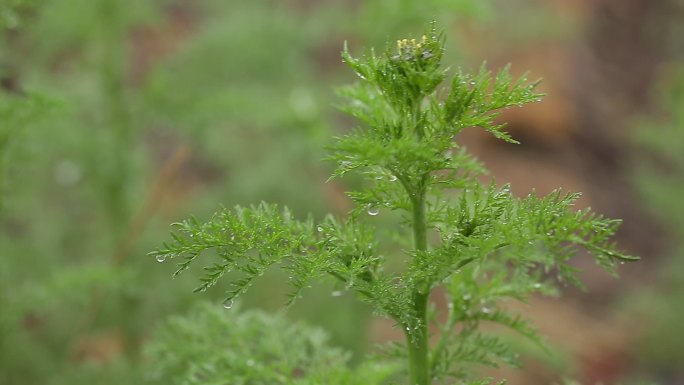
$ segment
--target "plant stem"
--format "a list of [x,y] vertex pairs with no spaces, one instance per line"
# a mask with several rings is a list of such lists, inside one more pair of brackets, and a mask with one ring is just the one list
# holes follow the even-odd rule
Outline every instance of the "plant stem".
[[[420,287],[414,288],[413,299],[413,308],[417,321],[413,330],[407,330],[406,334],[408,350],[410,385],[430,385],[429,354],[427,324],[427,306],[429,294],[429,289],[424,290]],[[425,212],[425,191],[421,186],[415,194],[413,198],[413,226],[415,247],[416,251],[427,251],[426,217]]]
[[449,302],[447,320],[441,329],[440,337],[432,352],[430,363],[430,370],[434,371],[436,368],[438,360],[440,356],[446,347],[455,325],[458,319],[455,310],[454,312],[453,304],[449,298]]

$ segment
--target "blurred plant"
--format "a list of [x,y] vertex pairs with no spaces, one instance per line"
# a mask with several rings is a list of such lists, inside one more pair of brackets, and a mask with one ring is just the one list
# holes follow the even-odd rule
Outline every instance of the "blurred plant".
[[[138,325],[137,309],[136,276],[128,266],[113,270],[108,261],[115,252],[112,245],[121,242],[118,235],[127,227],[130,193],[144,176],[139,169],[130,132],[132,126],[126,104],[131,100],[126,91],[125,34],[140,14],[138,6],[117,7],[120,2],[106,0],[88,1],[71,0],[67,1],[42,1],[2,2],[0,12],[12,10],[21,22],[3,26],[0,42],[0,137],[3,167],[3,207],[0,242],[0,384],[40,383],[45,384],[106,383],[136,383],[133,360],[144,329]],[[94,295],[105,291],[117,293],[113,296]],[[109,316],[126,307],[119,317]],[[112,209],[114,201],[124,203]],[[138,178],[121,177],[136,173]],[[116,199],[107,199],[109,194],[118,195]],[[99,178],[103,173],[111,179]]]
[[633,181],[647,204],[665,224],[664,231],[672,242],[666,253],[674,258],[667,260],[658,274],[658,284],[639,291],[631,303],[645,323],[638,347],[637,353],[653,372],[644,375],[655,376],[664,383],[679,383],[684,380],[684,372],[681,365],[684,360],[684,335],[680,332],[684,321],[684,278],[682,274],[684,263],[680,257],[684,249],[684,202],[681,195],[684,190],[684,111],[681,107],[684,102],[684,68],[680,62],[676,62],[665,73],[658,89],[656,104],[657,117],[651,116],[640,119],[634,132],[635,143],[640,151],[634,163]]
[[0,216],[1,218],[4,205],[3,197],[8,184],[7,181],[9,169],[10,157],[14,140],[21,136],[21,131],[30,124],[45,118],[54,104],[49,98],[39,94],[15,94],[3,91],[0,91],[0,138]]
[[666,71],[666,81],[661,82],[657,103],[657,110],[663,114],[661,118],[642,119],[638,125],[639,129],[634,132],[636,144],[642,147],[645,156],[636,163],[636,178],[637,186],[642,194],[647,197],[650,204],[665,221],[669,224],[668,229],[674,239],[682,239],[684,232],[684,202],[681,198],[681,192],[684,188],[684,120],[684,110],[680,107],[684,101],[684,69],[680,67],[674,67],[672,71]]
[[228,312],[209,304],[195,307],[186,317],[172,317],[157,330],[146,350],[152,359],[149,376],[151,384],[229,384],[233,385],[250,384],[325,384],[365,385],[379,384],[396,370],[390,365],[364,365],[355,373],[346,368],[349,354],[339,349],[329,347],[327,343],[328,337],[322,330],[291,322],[281,316],[276,316],[255,310]]
[[21,24],[22,14],[32,10],[38,2],[37,0],[3,0],[0,4],[0,29],[5,28],[12,29]]
[[[33,121],[42,118],[47,110],[48,101],[43,97],[38,95],[13,95],[0,90],[0,224],[4,221],[5,194],[12,184],[10,176],[11,153],[14,142],[22,139],[21,131]],[[11,280],[9,274],[11,265],[10,258],[3,256],[0,260],[0,308],[4,309],[0,313],[0,362],[9,362],[10,342],[16,340],[11,335],[15,319],[12,310],[10,295]],[[13,383],[13,377],[11,373],[0,370],[0,383]],[[4,236],[0,235],[0,247],[4,242]]]
[[[289,273],[292,290],[288,295],[288,304],[293,303],[314,280],[329,278],[342,289],[354,291],[379,314],[389,317],[405,332],[406,345],[396,345],[393,352],[407,360],[406,370],[410,385],[425,385],[442,378],[472,379],[471,364],[496,366],[501,362],[517,364],[516,355],[504,338],[482,330],[484,322],[503,325],[541,345],[541,339],[527,320],[501,306],[503,299],[523,300],[532,293],[554,294],[556,289],[548,274],[555,273],[559,281],[581,286],[576,270],[568,263],[581,248],[587,250],[603,268],[614,274],[615,263],[636,260],[618,251],[610,239],[619,225],[619,220],[606,219],[587,210],[574,211],[572,207],[579,195],[557,191],[543,198],[532,194],[523,199],[514,198],[508,186],[482,185],[477,177],[485,170],[453,139],[466,127],[480,127],[501,140],[516,143],[495,120],[500,110],[539,101],[542,97],[525,78],[513,79],[506,68],[494,75],[483,66],[475,76],[457,71],[447,89],[438,88],[448,74],[441,66],[444,39],[433,30],[419,39],[402,39],[379,55],[373,51],[356,59],[344,48],[343,59],[363,81],[340,91],[346,102],[341,108],[361,121],[361,126],[332,145],[329,159],[338,163],[333,179],[355,171],[371,182],[365,188],[348,194],[356,205],[346,220],[328,216],[321,222],[296,219],[289,211],[270,204],[219,210],[207,223],[192,219],[177,224],[172,241],[151,253],[158,262],[180,258],[176,275],[188,269],[203,252],[215,253],[217,260],[205,268],[198,291],[205,291],[227,275],[231,284],[225,304],[227,308],[270,268],[279,265]],[[387,239],[376,236],[374,227],[362,214],[374,217],[384,210],[399,211],[404,226]],[[445,322],[429,304],[430,294],[440,287],[446,290],[449,303]],[[391,239],[398,239],[404,251],[404,257],[385,258],[378,247]],[[429,326],[434,324],[438,342],[431,348]],[[404,266],[396,269],[396,260],[403,259]]]

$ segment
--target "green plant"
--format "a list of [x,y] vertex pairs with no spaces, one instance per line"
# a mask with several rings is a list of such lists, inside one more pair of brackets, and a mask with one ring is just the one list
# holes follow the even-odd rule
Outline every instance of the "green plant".
[[220,308],[206,303],[193,308],[190,315],[183,317],[171,317],[156,333],[146,352],[154,358],[149,375],[150,383],[169,384],[226,384],[226,373],[230,373],[230,385],[251,384],[333,384],[363,385],[378,384],[394,372],[396,368],[387,364],[367,363],[354,372],[346,368],[349,354],[340,349],[329,347],[327,334],[323,330],[288,321],[282,314],[277,316],[254,310],[227,313]]
[[[176,224],[173,241],[150,253],[159,261],[180,258],[176,275],[186,270],[204,252],[213,252],[217,260],[205,267],[198,291],[205,291],[227,275],[230,283],[226,304],[227,308],[271,267],[279,265],[290,274],[291,291],[287,303],[292,304],[313,281],[326,277],[373,306],[377,313],[393,319],[406,335],[406,343],[394,350],[407,360],[406,374],[410,385],[426,385],[439,378],[472,379],[471,367],[473,363],[495,366],[500,362],[516,364],[516,355],[502,337],[482,330],[481,325],[488,322],[503,325],[542,345],[541,339],[527,320],[500,305],[506,299],[523,300],[532,293],[555,294],[554,275],[561,281],[581,286],[576,270],[568,262],[583,248],[604,268],[613,274],[616,263],[637,259],[619,252],[611,240],[620,220],[606,219],[587,210],[573,210],[573,205],[579,195],[554,192],[542,198],[532,194],[520,200],[512,195],[508,185],[482,184],[478,177],[485,169],[453,139],[466,127],[481,127],[499,139],[516,143],[496,120],[499,110],[539,101],[542,97],[525,78],[513,79],[506,68],[493,75],[483,66],[475,76],[457,70],[448,88],[438,88],[448,75],[441,66],[444,38],[433,30],[419,40],[401,40],[378,56],[374,51],[355,59],[345,48],[342,59],[361,77],[361,82],[339,90],[346,101],[341,108],[361,121],[361,125],[332,144],[329,159],[338,163],[333,178],[352,172],[361,173],[369,183],[361,190],[348,193],[356,205],[347,218],[339,219],[330,215],[318,223],[312,217],[298,221],[289,211],[270,204],[219,210],[207,223],[192,219]],[[377,237],[372,218],[382,211],[398,212],[402,222],[385,237]],[[446,321],[439,322],[437,308],[430,306],[429,296],[442,286],[448,298]],[[429,346],[430,331],[437,335],[435,346]],[[388,247],[395,241],[400,247]]]

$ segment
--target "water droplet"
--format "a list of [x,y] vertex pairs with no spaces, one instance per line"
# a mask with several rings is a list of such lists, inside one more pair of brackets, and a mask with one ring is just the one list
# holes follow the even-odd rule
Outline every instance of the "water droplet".
[[317,229],[318,232],[323,232],[323,228],[322,226],[318,226]]
[[230,299],[231,300],[228,300],[223,303],[223,307],[226,309],[230,309],[232,308],[234,304],[234,300]]
[[336,290],[331,293],[331,296],[336,297],[338,297],[342,295],[342,291]]
[[157,262],[160,262],[161,263],[165,261],[166,257],[165,255],[157,255],[156,258]]
[[367,211],[368,215],[375,216],[379,214],[379,209],[376,207],[369,207]]
[[389,178],[389,181],[392,182],[396,181],[398,179],[395,175],[391,175]]
[[246,361],[246,365],[250,367],[253,366],[254,366],[255,362],[253,359],[249,359]]
[[381,175],[377,175],[376,177],[375,175],[375,180],[382,180],[383,178],[383,176]]

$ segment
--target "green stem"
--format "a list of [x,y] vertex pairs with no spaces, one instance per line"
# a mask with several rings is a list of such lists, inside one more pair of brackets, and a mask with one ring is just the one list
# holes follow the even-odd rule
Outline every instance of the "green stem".
[[[425,289],[418,287],[414,289],[413,298],[413,308],[417,321],[412,330],[407,330],[406,334],[408,350],[410,385],[430,385],[429,352],[427,322],[427,306],[429,294],[429,289]],[[424,199],[426,194],[424,190],[421,186],[415,194],[413,198],[413,227],[415,247],[416,251],[427,251],[427,239],[425,205]]]
[[439,339],[433,350],[430,363],[430,367],[433,372],[435,370],[440,356],[446,347],[448,341],[451,335],[458,318],[455,311],[454,312],[453,304],[449,298],[448,315],[447,320],[441,329],[441,334]]
[[422,139],[425,135],[423,126],[420,124],[421,112],[421,105],[420,101],[416,101],[412,112],[412,117],[411,117],[414,129],[419,139]]

